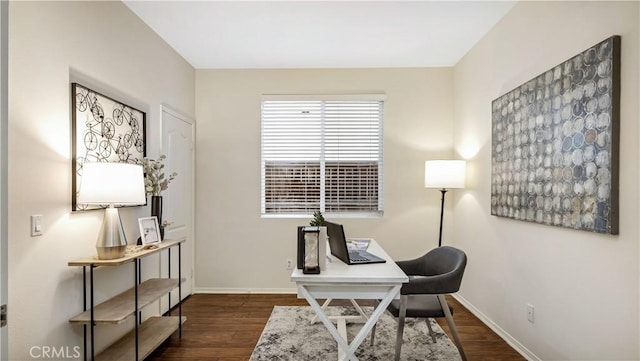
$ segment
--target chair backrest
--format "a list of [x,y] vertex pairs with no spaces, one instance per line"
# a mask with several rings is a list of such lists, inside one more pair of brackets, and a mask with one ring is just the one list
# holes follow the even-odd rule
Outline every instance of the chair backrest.
[[430,276],[438,276],[433,278],[436,284],[437,293],[441,294],[454,293],[459,290],[462,280],[467,261],[466,255],[462,250],[449,246],[442,246],[432,250],[419,259],[419,269],[414,269],[415,275]]

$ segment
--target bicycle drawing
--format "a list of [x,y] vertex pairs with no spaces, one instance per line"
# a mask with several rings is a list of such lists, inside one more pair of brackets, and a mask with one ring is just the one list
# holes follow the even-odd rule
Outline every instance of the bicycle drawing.
[[141,164],[142,160],[146,154],[145,139],[145,130],[146,114],[143,112],[99,93],[77,83],[72,83],[72,170],[72,211],[102,208],[97,206],[90,206],[78,204],[77,199],[84,164],[88,162],[115,162]]

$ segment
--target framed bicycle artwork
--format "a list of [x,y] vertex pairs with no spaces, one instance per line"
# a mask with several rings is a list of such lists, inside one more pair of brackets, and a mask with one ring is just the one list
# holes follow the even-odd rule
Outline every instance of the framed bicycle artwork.
[[77,197],[81,181],[83,165],[88,162],[114,162],[140,164],[146,153],[146,139],[145,134],[146,114],[141,111],[77,83],[71,83],[72,147],[72,211],[95,209],[106,207],[84,205],[77,202]]

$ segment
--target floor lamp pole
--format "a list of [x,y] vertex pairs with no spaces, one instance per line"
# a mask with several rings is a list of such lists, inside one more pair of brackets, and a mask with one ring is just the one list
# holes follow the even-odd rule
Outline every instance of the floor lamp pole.
[[445,195],[448,189],[444,188],[440,190],[442,194],[441,203],[440,225],[439,232],[439,240],[438,247],[441,247],[442,239],[443,220],[444,210]]

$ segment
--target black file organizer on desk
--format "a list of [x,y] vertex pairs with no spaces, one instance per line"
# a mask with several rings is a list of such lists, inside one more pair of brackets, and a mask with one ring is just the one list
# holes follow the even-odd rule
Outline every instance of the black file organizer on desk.
[[305,228],[315,228],[318,233],[318,243],[317,248],[319,253],[320,246],[319,227],[301,226],[297,226],[297,268],[302,270],[306,274],[319,274],[321,270],[320,269],[320,258],[325,256],[318,253],[318,264],[315,268],[309,269],[305,269],[305,238],[304,236],[305,232]]

